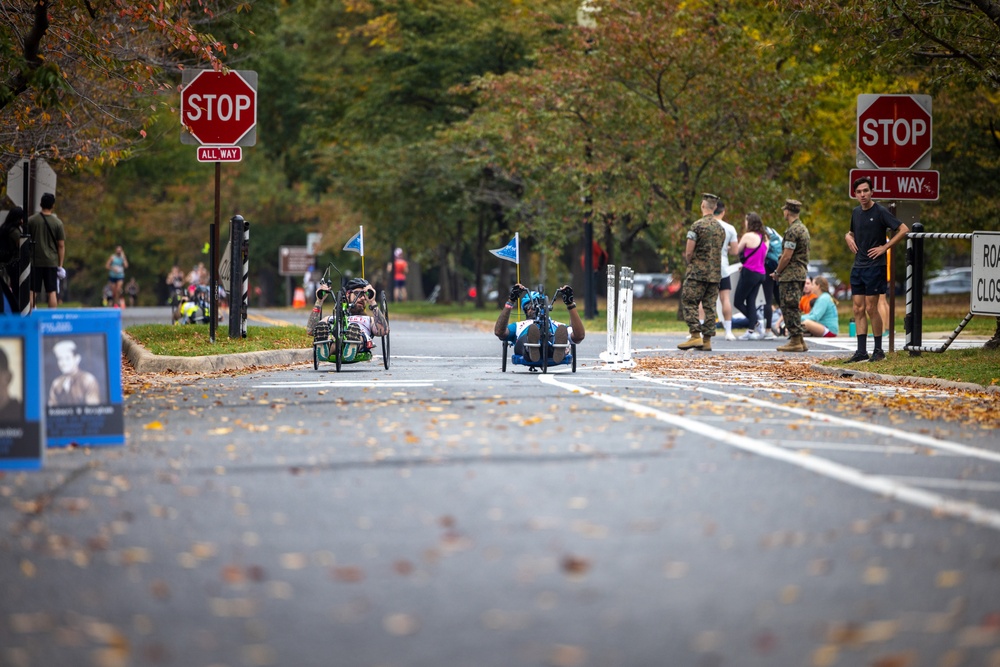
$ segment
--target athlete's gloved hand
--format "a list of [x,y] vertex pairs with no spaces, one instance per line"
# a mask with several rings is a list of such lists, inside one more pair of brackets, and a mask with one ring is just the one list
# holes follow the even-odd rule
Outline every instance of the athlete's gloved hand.
[[516,284],[512,286],[510,291],[508,300],[513,303],[517,303],[518,300],[528,291],[526,287],[520,283],[516,283]]
[[316,292],[316,298],[317,302],[321,304],[331,293],[331,285],[327,282],[321,280],[318,285]]
[[556,290],[561,293],[564,304],[568,307],[574,303],[574,292],[571,286],[565,285]]

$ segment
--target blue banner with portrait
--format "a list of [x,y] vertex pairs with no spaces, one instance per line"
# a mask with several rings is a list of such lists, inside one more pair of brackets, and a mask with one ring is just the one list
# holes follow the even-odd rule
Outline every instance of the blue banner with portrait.
[[0,470],[38,470],[44,463],[45,437],[44,405],[41,383],[41,341],[39,320],[32,318],[9,315],[0,315]]
[[51,447],[124,445],[123,396],[121,370],[121,311],[111,308],[71,310],[36,310],[30,318],[39,318],[41,335],[41,374],[47,445]]

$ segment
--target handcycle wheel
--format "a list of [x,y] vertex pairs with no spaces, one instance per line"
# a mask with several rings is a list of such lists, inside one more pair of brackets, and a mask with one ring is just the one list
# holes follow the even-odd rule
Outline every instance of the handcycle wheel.
[[508,348],[508,344],[505,340],[502,344],[503,345],[502,352],[502,372],[506,373],[507,365]]
[[572,372],[575,373],[577,369],[576,345],[574,342],[571,346],[572,363],[571,364]]
[[314,344],[313,349],[313,356],[314,370],[318,370],[319,366],[319,346]]
[[[390,335],[388,331],[384,336],[381,337],[381,345],[384,368],[388,370],[390,366]],[[389,314],[386,292],[383,289],[380,294],[379,304],[388,324]]]
[[333,341],[331,349],[334,353],[335,359],[335,368],[338,373],[341,371],[344,339],[344,321],[345,317],[344,304],[344,295],[342,290],[338,293],[335,308],[335,322],[333,334]]

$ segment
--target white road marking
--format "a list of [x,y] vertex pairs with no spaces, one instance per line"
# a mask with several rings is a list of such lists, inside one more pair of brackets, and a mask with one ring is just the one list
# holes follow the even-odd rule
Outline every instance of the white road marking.
[[936,488],[944,488],[974,491],[981,491],[1000,492],[1000,483],[987,481],[966,480],[942,478],[935,478],[904,476],[890,476],[890,478],[903,483],[908,483],[917,486]]
[[962,519],[1000,531],[1000,511],[992,510],[970,502],[960,501],[903,484],[885,476],[868,474],[851,467],[805,453],[790,451],[763,441],[731,432],[684,417],[671,414],[624,399],[590,390],[580,386],[571,384],[549,375],[543,375],[539,378],[542,383],[561,388],[632,412],[638,415],[648,416],[691,432],[758,455],[787,463],[870,492],[923,508],[935,513]]
[[[898,445],[882,445],[839,443],[804,441],[782,441],[777,445],[788,449],[807,450],[814,449],[879,454],[896,454],[927,455],[931,453],[928,449],[916,446]],[[948,452],[932,452],[936,456],[959,456],[959,454]]]
[[390,388],[407,387],[430,387],[439,382],[447,382],[447,380],[424,380],[412,381],[396,380],[380,381],[367,379],[365,380],[319,380],[311,382],[297,381],[264,383],[252,386],[256,388],[326,388],[336,387],[353,388],[360,387],[374,389],[382,387]]
[[868,423],[794,407],[786,406],[768,401],[699,387],[694,388],[660,380],[636,373],[632,378],[678,389],[691,390],[726,398],[733,401],[746,403],[773,410],[782,411],[819,421],[878,434],[961,455],[1000,463],[1000,452],[971,447],[965,445],[875,424]]

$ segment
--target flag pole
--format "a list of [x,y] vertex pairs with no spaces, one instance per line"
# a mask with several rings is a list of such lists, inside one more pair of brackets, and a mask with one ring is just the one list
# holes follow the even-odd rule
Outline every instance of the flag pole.
[[361,252],[360,253],[361,258],[362,280],[365,276],[364,251],[363,226],[359,226]]
[[[515,240],[515,258],[517,282],[519,284],[521,283],[520,274],[519,239],[519,232],[515,232],[514,242]],[[518,298],[517,309],[517,321],[520,321],[521,317],[521,300]]]

